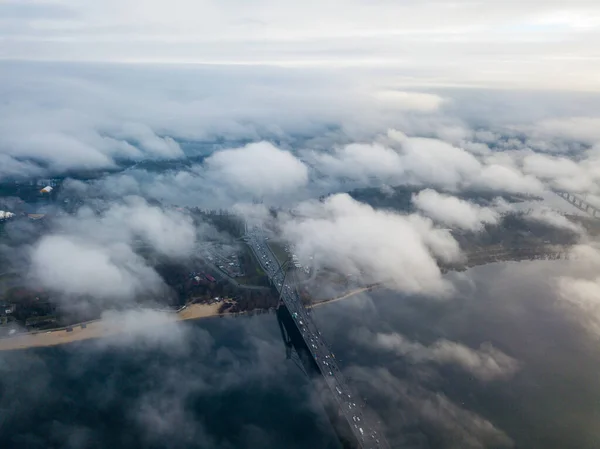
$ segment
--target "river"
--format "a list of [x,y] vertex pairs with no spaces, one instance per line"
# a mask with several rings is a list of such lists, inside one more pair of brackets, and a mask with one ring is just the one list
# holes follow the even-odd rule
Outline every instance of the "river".
[[[560,270],[560,262],[533,262],[492,264],[449,275],[457,289],[452,298],[443,299],[401,295],[380,289],[313,309],[313,315],[352,383],[381,417],[394,448],[499,448],[506,447],[556,449],[600,447],[600,380],[600,352],[588,336],[558,308],[548,279]],[[0,448],[218,448],[311,449],[340,447],[315,389],[293,361],[287,359],[274,313],[156,325],[137,336],[116,336],[52,347],[0,353]]]

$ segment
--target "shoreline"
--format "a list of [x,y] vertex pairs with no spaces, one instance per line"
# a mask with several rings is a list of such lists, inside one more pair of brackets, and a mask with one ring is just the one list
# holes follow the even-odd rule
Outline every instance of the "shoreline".
[[[73,330],[68,332],[66,327],[54,330],[44,331],[39,331],[21,334],[11,337],[0,339],[0,351],[6,351],[24,349],[38,347],[44,347],[53,346],[86,340],[100,338],[119,334],[125,331],[120,320],[100,319],[78,324],[69,327]],[[219,316],[218,311],[221,305],[219,302],[214,304],[192,304],[183,308],[176,312],[164,311],[155,313],[161,313],[168,317],[173,317],[173,322],[180,321],[203,319]]]
[[[69,326],[73,331],[66,332],[67,327],[46,331],[37,331],[0,339],[0,352],[40,347],[56,346],[69,343],[117,335],[126,332],[119,320],[99,319]],[[165,311],[157,312],[163,314],[167,317],[175,316],[172,322],[204,319],[230,315],[229,313],[219,314],[220,303],[213,304],[192,304],[183,308],[176,312]],[[308,307],[313,308],[352,297],[379,287],[379,285],[372,286],[355,289],[342,295],[312,304]]]
[[[101,319],[97,320],[71,325],[72,331],[68,332],[66,327],[47,331],[37,331],[0,339],[0,352],[14,350],[61,345],[73,342],[101,338],[126,332],[119,320],[112,320]],[[174,322],[179,321],[203,319],[223,316],[245,314],[250,311],[245,311],[234,314],[227,313],[219,314],[220,303],[213,304],[193,304],[185,306],[177,311],[155,311],[166,316],[175,316]],[[346,299],[359,294],[382,288],[382,283],[355,289],[336,297],[313,303],[307,307],[311,309]],[[497,263],[516,262],[522,262],[522,260],[497,260],[464,268],[466,269],[473,268],[479,266]]]
[[382,288],[384,286],[381,284],[372,285],[367,287],[363,287],[352,290],[341,295],[336,297],[313,303],[307,307],[312,309],[317,307],[346,299],[356,295],[374,290],[378,288]]

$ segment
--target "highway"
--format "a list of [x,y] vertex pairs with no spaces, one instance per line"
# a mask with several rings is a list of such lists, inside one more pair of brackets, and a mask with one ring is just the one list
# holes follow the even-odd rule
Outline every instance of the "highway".
[[389,449],[389,445],[384,435],[379,429],[378,423],[372,421],[364,412],[365,406],[358,396],[352,392],[339,368],[334,355],[326,343],[308,311],[304,306],[293,282],[286,277],[279,262],[267,244],[268,238],[265,232],[259,227],[248,229],[244,240],[249,245],[260,264],[281,296],[282,301],[290,312],[305,342],[320,370],[326,383],[337,403],[340,414],[345,417],[355,438],[361,449]]

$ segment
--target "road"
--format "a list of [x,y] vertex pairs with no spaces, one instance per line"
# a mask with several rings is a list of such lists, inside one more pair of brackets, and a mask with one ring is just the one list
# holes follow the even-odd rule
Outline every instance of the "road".
[[388,449],[389,445],[383,433],[379,430],[379,425],[364,413],[365,406],[357,395],[352,392],[345,379],[330,348],[326,343],[308,311],[303,305],[292,279],[287,278],[277,259],[267,244],[268,238],[265,232],[259,228],[248,229],[244,240],[249,245],[260,264],[281,296],[281,299],[291,314],[313,358],[317,364],[339,408],[340,414],[344,416],[361,449]]

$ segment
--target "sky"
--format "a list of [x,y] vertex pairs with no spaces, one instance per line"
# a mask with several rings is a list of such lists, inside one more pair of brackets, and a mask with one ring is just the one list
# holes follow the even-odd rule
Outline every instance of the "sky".
[[0,4],[0,58],[17,60],[233,64],[326,67],[366,68],[388,71],[392,79],[415,84],[598,91],[600,83],[595,75],[600,69],[597,43],[600,38],[600,7],[594,0],[548,1],[527,0],[514,2],[427,0],[423,1],[361,0],[336,0],[293,2],[271,0],[243,1],[178,0],[174,1],[111,0],[102,2],[67,0],[45,1],[4,0]]

